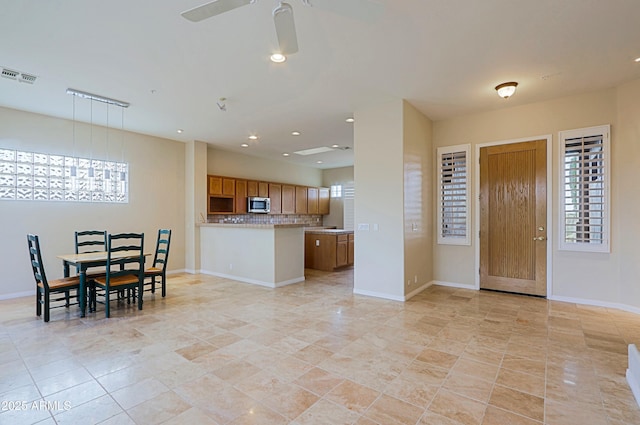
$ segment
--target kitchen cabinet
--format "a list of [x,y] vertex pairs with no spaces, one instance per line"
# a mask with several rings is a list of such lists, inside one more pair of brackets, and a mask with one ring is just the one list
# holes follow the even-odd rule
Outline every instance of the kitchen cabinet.
[[319,194],[318,209],[318,214],[324,215],[328,215],[330,212],[330,189],[322,187],[318,189]]
[[335,269],[353,264],[353,231],[322,229],[320,230],[305,231],[305,268],[315,269],[327,271],[332,271]]
[[207,214],[229,214],[235,212],[235,180],[236,179],[218,176],[208,176],[208,193]]
[[231,178],[215,176],[209,176],[209,194],[214,195],[235,196],[235,179]]
[[330,198],[330,188],[319,187],[299,186],[288,184],[212,175],[207,175],[208,206],[207,210],[208,214],[247,214],[247,197],[267,197],[271,199],[271,214],[304,214],[325,215],[329,214]]
[[340,267],[344,266],[348,264],[348,237],[346,234],[336,235],[336,267]]
[[261,197],[269,197],[269,183],[267,182],[258,182],[258,196]]
[[295,214],[295,186],[291,185],[286,185],[282,184],[282,214]]
[[354,253],[355,243],[355,236],[353,233],[349,233],[351,234],[348,234],[348,243],[347,260],[347,264],[349,265],[353,265],[354,263],[354,257],[355,251]]
[[243,214],[247,213],[247,180],[240,180],[236,179],[235,186],[235,214]]
[[307,214],[307,201],[308,197],[307,192],[307,187],[300,186],[296,186],[295,207],[295,214]]
[[273,183],[269,183],[270,210],[270,214],[282,214],[282,185]]
[[319,190],[315,187],[307,187],[307,214],[318,214]]
[[247,181],[247,196],[250,197],[257,197],[258,195],[258,182],[256,181]]

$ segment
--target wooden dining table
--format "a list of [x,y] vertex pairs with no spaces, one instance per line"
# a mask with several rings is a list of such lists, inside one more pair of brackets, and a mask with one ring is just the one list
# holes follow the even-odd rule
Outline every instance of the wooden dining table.
[[[56,256],[63,261],[64,277],[70,277],[70,267],[75,267],[78,271],[80,284],[79,304],[81,312],[81,317],[86,317],[87,287],[87,270],[91,268],[102,267],[106,266],[108,258],[108,251],[97,252],[74,254],[65,254]],[[119,251],[112,253],[111,259],[115,260],[130,259],[135,258],[139,255],[139,251]],[[143,253],[146,258],[150,253]]]

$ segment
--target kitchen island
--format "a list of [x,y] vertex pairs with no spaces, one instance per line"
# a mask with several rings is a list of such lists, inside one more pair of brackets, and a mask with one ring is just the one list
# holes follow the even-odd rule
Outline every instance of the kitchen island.
[[305,230],[305,268],[330,271],[343,267],[354,265],[354,230],[318,228],[309,228]]
[[217,276],[273,288],[304,281],[304,228],[302,224],[255,224],[233,223],[200,223],[201,273]]

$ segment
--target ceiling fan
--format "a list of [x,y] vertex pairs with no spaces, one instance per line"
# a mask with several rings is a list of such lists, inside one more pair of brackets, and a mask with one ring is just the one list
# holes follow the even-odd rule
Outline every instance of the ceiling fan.
[[[273,17],[281,55],[290,55],[298,52],[298,46],[293,13],[293,9],[290,4],[280,0],[273,11]],[[186,19],[193,22],[198,22],[203,20],[232,10],[250,4],[254,4],[258,0],[215,0],[210,2],[186,11],[180,14]],[[310,0],[301,0],[304,5],[311,6]]]

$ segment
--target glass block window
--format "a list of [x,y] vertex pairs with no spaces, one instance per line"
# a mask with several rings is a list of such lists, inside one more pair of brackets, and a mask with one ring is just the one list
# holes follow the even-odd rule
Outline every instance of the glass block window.
[[609,125],[560,132],[560,208],[560,250],[609,252]]
[[0,148],[0,200],[66,201],[124,203],[128,203],[129,177],[128,163],[36,153]]
[[453,146],[438,148],[437,153],[439,176],[438,224],[438,244],[470,245],[470,216],[468,182],[469,169],[470,145]]

